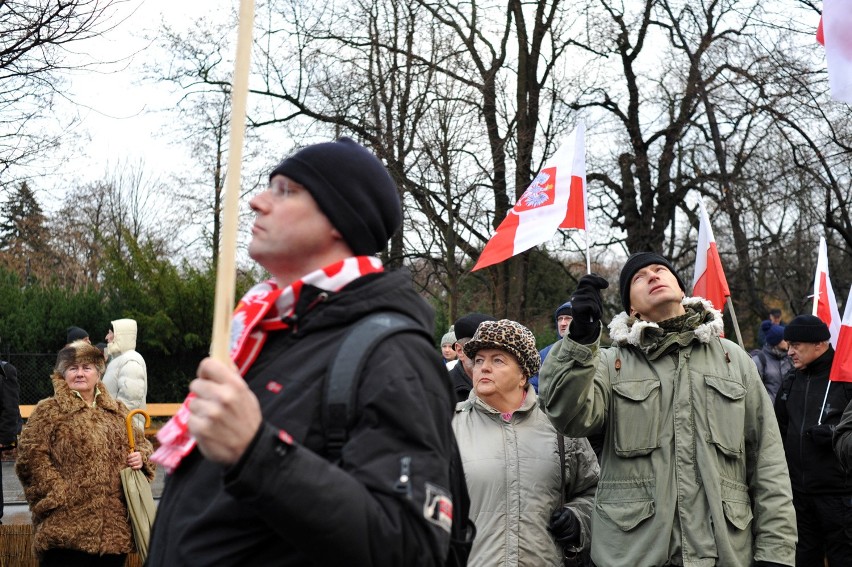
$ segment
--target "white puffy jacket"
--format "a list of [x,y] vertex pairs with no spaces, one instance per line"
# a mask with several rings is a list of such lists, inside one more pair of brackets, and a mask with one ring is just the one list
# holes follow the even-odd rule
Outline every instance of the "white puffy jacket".
[[[104,385],[112,396],[125,404],[129,410],[146,408],[147,382],[147,374],[145,361],[139,353],[135,351],[137,334],[137,325],[135,320],[129,319],[120,319],[112,322],[114,337],[107,350],[111,358],[102,381]],[[142,416],[137,416],[138,422],[143,420]]]

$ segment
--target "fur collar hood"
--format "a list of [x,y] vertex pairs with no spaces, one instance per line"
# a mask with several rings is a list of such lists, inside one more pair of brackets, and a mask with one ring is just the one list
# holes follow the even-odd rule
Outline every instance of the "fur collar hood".
[[[654,322],[639,320],[629,315],[625,312],[621,312],[609,324],[610,336],[616,346],[626,346],[630,345],[649,353],[657,348],[665,337],[676,333],[666,333]],[[688,314],[693,313],[694,327],[691,332],[677,333],[682,339],[677,341],[685,345],[693,339],[705,344],[722,335],[724,328],[721,312],[713,307],[709,301],[700,297],[685,297],[682,302]]]

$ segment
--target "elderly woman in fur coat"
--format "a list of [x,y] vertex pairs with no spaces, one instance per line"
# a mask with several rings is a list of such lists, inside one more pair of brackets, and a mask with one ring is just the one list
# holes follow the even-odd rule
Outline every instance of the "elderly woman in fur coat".
[[130,452],[125,423],[128,410],[125,405],[111,397],[100,381],[105,371],[104,359],[99,349],[83,341],[76,341],[60,350],[53,376],[54,396],[40,401],[22,431],[16,468],[31,510],[34,529],[33,546],[42,566],[122,566],[133,547],[132,534],[118,471],[126,466],[137,470],[142,469],[149,479],[153,478],[154,465],[147,461],[152,449],[140,428],[135,430],[137,451]]

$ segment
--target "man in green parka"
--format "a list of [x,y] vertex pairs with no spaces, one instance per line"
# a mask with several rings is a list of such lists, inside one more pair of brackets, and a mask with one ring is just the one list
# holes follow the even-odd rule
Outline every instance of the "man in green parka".
[[545,411],[559,432],[574,438],[605,431],[601,470],[592,520],[592,559],[598,567],[633,565],[650,566],[732,567],[794,565],[797,532],[788,471],[774,411],[753,362],[740,347],[722,337],[722,314],[703,298],[685,298],[685,287],[669,261],[656,253],[642,252],[629,257],[618,279],[624,312],[615,317],[609,327],[614,347],[600,349],[601,290],[609,286],[605,279],[593,274],[582,277],[572,299],[574,318],[567,336],[555,344],[540,373],[540,395]]

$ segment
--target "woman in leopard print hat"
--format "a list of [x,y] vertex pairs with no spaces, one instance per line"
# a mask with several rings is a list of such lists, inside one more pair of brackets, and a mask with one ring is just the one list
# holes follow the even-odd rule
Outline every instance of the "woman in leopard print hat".
[[[528,566],[561,566],[563,554],[576,555],[588,549],[590,541],[590,517],[599,471],[596,458],[587,439],[564,439],[564,475],[557,433],[543,412],[539,411],[537,395],[528,380],[539,370],[540,360],[533,333],[516,321],[504,320],[481,322],[473,337],[464,347],[464,352],[473,362],[473,388],[468,399],[457,405],[453,425],[462,459],[471,502],[470,516],[478,528],[468,565],[472,567],[496,565]],[[565,504],[560,506],[560,495],[565,493]]]

